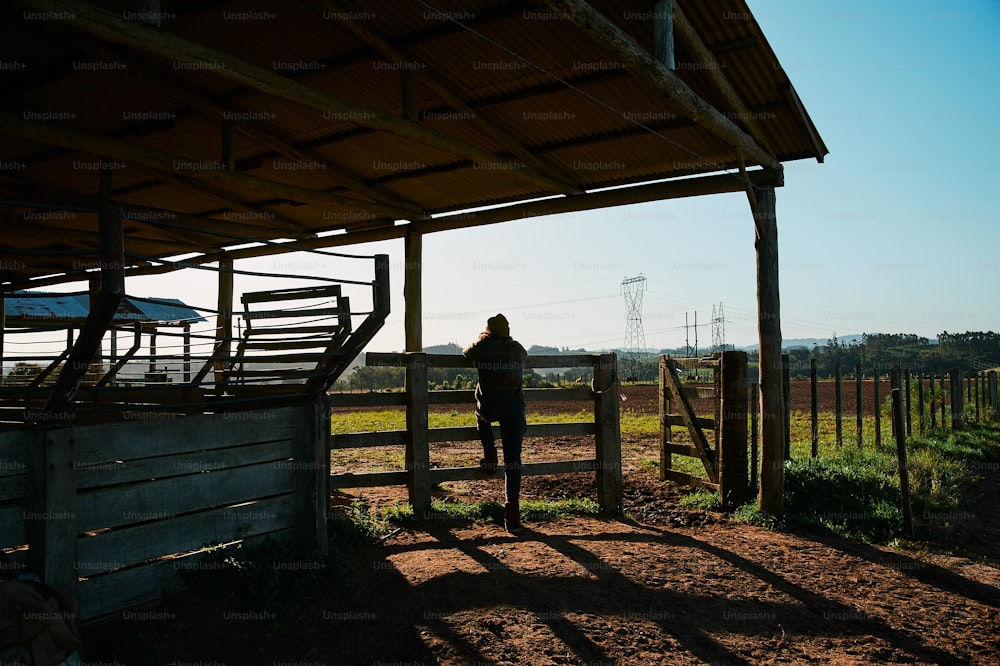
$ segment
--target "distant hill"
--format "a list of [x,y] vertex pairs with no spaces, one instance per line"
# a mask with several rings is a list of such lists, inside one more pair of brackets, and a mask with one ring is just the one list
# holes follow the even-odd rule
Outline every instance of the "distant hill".
[[[823,347],[827,345],[830,338],[791,338],[782,340],[782,349],[806,348],[810,349],[815,346]],[[841,344],[848,345],[856,342],[861,343],[864,337],[863,334],[852,334],[850,335],[838,336],[838,340]],[[750,346],[737,347],[736,350],[747,351],[755,351],[759,348],[759,344],[749,345]]]

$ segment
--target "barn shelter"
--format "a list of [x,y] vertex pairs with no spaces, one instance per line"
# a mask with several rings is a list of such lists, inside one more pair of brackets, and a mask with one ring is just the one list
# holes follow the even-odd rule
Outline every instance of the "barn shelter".
[[[207,320],[178,299],[166,298],[161,299],[124,296],[114,316],[110,328],[109,368],[96,367],[90,381],[115,382],[158,381],[164,384],[169,378],[168,368],[159,366],[155,348],[157,334],[164,328],[177,328],[181,330],[181,337],[187,342],[179,359],[185,381],[190,380],[190,328]],[[16,337],[16,333],[33,333],[39,331],[65,331],[67,342],[61,353],[42,357],[30,353],[26,356],[16,353],[5,356],[7,367],[13,366],[0,385],[17,385],[19,392],[41,387],[50,374],[62,365],[72,348],[75,336],[85,323],[90,310],[90,293],[65,293],[16,291],[4,296],[4,329],[0,342],[9,336]],[[139,350],[143,332],[150,338],[153,354],[148,357],[148,366],[142,364],[143,371],[137,375],[135,365],[124,370]],[[120,348],[117,334],[120,328],[132,328],[134,343],[126,350]],[[30,347],[38,346],[28,341]]]
[[[72,440],[79,452],[98,430],[140,424],[81,424],[140,415],[146,431],[160,429],[159,454],[186,455],[182,439],[205,440],[207,431],[266,456],[306,456],[320,469],[286,470],[291,486],[270,527],[315,542],[326,506],[307,491],[322,481],[324,392],[381,327],[388,312],[388,257],[341,253],[331,249],[399,238],[406,266],[403,304],[407,352],[421,350],[421,257],[423,235],[532,217],[675,198],[745,191],[757,239],[762,447],[761,508],[780,511],[783,440],[775,190],[783,185],[782,162],[807,158],[821,161],[828,151],[744,0],[288,2],[19,0],[1,6],[0,209],[7,228],[0,248],[3,293],[75,282],[90,284],[92,308],[57,378],[43,396],[4,394],[5,404],[24,407],[23,424]],[[190,381],[141,388],[100,385],[96,366],[131,277],[180,271],[208,271],[218,285],[214,306],[199,309],[213,323]],[[371,279],[361,283],[298,271],[296,286],[235,293],[241,259],[294,252],[368,265]],[[32,528],[59,544],[61,528],[50,521]],[[273,419],[242,410],[263,405],[277,410]],[[206,479],[176,481],[178,497]],[[125,436],[100,431],[102,439],[126,446]],[[71,455],[53,443],[46,455]]]

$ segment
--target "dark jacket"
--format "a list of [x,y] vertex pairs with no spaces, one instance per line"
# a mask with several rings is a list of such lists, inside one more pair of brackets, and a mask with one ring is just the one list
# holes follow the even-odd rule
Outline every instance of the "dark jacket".
[[473,362],[478,371],[479,381],[476,391],[477,401],[496,402],[524,401],[522,387],[523,370],[527,360],[527,354],[523,346],[511,337],[493,334],[480,336],[478,340],[464,350],[464,355]]

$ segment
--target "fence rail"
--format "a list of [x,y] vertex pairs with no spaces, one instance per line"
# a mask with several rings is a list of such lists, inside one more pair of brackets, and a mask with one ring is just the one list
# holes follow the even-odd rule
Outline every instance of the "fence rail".
[[[405,406],[407,426],[405,430],[332,435],[330,445],[333,450],[391,446],[404,446],[406,466],[405,470],[356,473],[342,473],[331,475],[331,489],[407,484],[410,502],[418,516],[431,510],[431,485],[448,481],[476,480],[503,477],[502,467],[495,472],[485,472],[476,467],[430,467],[430,445],[443,442],[479,440],[476,427],[428,428],[428,405],[468,403],[471,413],[475,392],[467,390],[429,391],[427,377],[427,367],[472,367],[470,361],[460,355],[414,353],[367,353],[366,365],[404,367],[405,393],[331,394],[331,407]],[[595,458],[522,463],[522,476],[591,472],[597,475],[597,498],[604,514],[620,514],[622,503],[622,479],[618,385],[616,373],[617,361],[614,354],[528,356],[526,368],[593,367],[595,380],[591,387],[528,389],[524,390],[526,402],[578,400],[593,403],[594,419],[586,422],[529,424],[525,437],[594,436]],[[494,425],[494,434],[499,437],[499,429]]]

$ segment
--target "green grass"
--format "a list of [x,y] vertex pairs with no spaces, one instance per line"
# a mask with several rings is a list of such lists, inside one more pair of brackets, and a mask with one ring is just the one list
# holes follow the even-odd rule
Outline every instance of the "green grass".
[[[834,534],[868,543],[885,543],[903,534],[903,520],[895,444],[877,448],[869,444],[859,450],[855,445],[836,447],[832,439],[828,439],[821,444],[818,458],[809,458],[809,441],[793,443],[793,460],[786,463],[783,525]],[[907,440],[908,475],[914,516],[945,520],[950,516],[961,515],[967,510],[970,493],[984,470],[994,468],[1000,458],[1000,427],[988,424],[969,424],[962,432],[940,431],[925,437],[913,437]],[[741,509],[736,517],[750,521],[760,521],[762,517],[751,509]],[[764,517],[765,521],[775,523],[774,518]]]
[[[451,500],[433,499],[430,511],[420,516],[415,515],[412,505],[406,502],[397,502],[365,515],[366,507],[360,506],[348,518],[362,525],[374,526],[374,534],[381,535],[388,533],[394,526],[410,524],[419,520],[448,520],[469,521],[481,524],[488,523],[503,524],[503,505],[497,502],[463,502]],[[520,506],[522,519],[535,521],[553,520],[559,517],[574,515],[597,515],[601,510],[596,501],[586,498],[565,498],[551,501],[535,500],[522,500]]]
[[[405,430],[405,413],[400,410],[379,410],[336,414],[331,417],[331,435],[400,430]],[[621,434],[649,435],[659,433],[659,418],[655,415],[640,414],[630,410],[623,410],[621,414]],[[429,428],[464,427],[474,427],[476,423],[474,412],[470,408],[468,411],[428,412]],[[528,414],[527,419],[528,424],[541,423],[560,423],[593,422],[593,410],[582,409],[578,412],[554,415]]]

